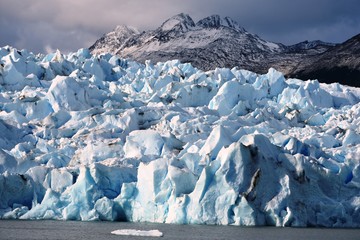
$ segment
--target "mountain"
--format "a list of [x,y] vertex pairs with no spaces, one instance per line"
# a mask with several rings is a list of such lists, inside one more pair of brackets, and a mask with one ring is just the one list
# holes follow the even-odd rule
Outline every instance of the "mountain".
[[109,53],[116,54],[124,58],[129,58],[141,62],[148,60],[155,62],[162,62],[172,59],[178,59],[182,62],[188,62],[199,69],[208,70],[218,67],[237,67],[260,73],[266,73],[272,67],[282,72],[288,77],[297,77],[303,79],[318,79],[323,82],[338,82],[354,86],[359,86],[359,58],[356,53],[359,43],[358,36],[342,44],[336,44],[319,41],[306,41],[290,46],[265,40],[254,34],[250,33],[229,17],[223,18],[217,15],[207,17],[195,23],[189,15],[182,13],[167,20],[157,29],[141,32],[133,28],[122,26],[118,26],[111,32],[104,35],[89,48],[93,54]]
[[[91,52],[95,54],[108,52],[120,55],[120,56],[133,59],[142,62],[150,58],[153,62],[166,61],[170,59],[179,59],[183,62],[189,62],[200,69],[207,70],[217,67],[228,67],[239,66],[239,67],[263,72],[269,70],[258,63],[261,61],[266,61],[272,54],[284,51],[285,47],[284,45],[266,41],[255,35],[248,32],[229,17],[222,18],[218,15],[214,15],[203,19],[195,23],[189,15],[183,13],[166,20],[158,29],[139,33],[140,32],[134,30],[130,32],[126,31],[126,37],[122,37],[114,40],[114,36],[121,36],[124,27],[117,27],[113,32],[106,34],[90,47]],[[119,28],[121,32],[117,32]]]
[[289,75],[290,76],[305,79],[315,78],[322,82],[328,83],[338,81],[346,85],[360,87],[360,33],[345,42],[336,46],[321,54],[305,58]]
[[127,26],[122,26],[120,25],[115,28],[112,32],[106,34],[95,43],[97,48],[96,52],[113,52],[117,50],[122,44],[123,43],[132,36],[139,34],[139,32],[137,29]]
[[322,53],[329,49],[330,48],[336,46],[336,44],[324,42],[319,40],[311,41],[307,41],[307,40],[287,47],[286,52],[292,53],[291,52],[297,53],[303,51],[303,52],[308,51],[312,51],[315,53]]

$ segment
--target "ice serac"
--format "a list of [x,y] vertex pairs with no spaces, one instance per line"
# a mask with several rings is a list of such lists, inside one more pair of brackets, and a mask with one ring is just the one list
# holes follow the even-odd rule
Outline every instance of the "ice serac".
[[81,87],[79,83],[74,79],[70,77],[57,76],[53,81],[51,86],[48,92],[49,98],[48,96],[49,100],[55,112],[63,109],[70,111],[75,111],[84,110],[90,107],[87,102],[89,96],[85,89]]
[[160,135],[160,134],[155,131],[149,130],[136,130],[131,132],[127,138],[124,146],[125,156],[129,158],[135,157],[140,158],[143,156],[153,156],[157,157],[161,156],[162,150],[164,145],[164,141]]
[[[286,79],[282,73],[272,68],[263,75],[240,69],[218,68],[205,72],[176,60],[155,63],[148,61],[143,64],[109,54],[91,55],[87,49],[81,49],[75,53],[63,54],[59,51],[46,55],[35,55],[24,50],[20,51],[8,46],[0,49],[0,206],[0,219],[34,219],[127,221],[199,224],[347,227],[360,227],[360,89],[336,84],[326,85],[313,80]],[[168,28],[180,27],[189,32],[199,30],[186,15],[180,15],[167,24]],[[213,16],[202,23],[215,31],[219,28],[234,28],[232,21]]]
[[[227,148],[222,148],[217,158],[204,168],[196,184],[194,191],[189,194],[189,203],[186,207],[188,222],[198,224],[205,222],[212,224],[231,224],[235,223],[235,213],[241,200],[243,194],[250,184],[249,180],[252,172],[250,161],[251,161],[250,151],[239,143],[234,143]],[[237,221],[260,223],[260,221],[256,221],[256,215],[250,214],[245,216],[241,216]]]

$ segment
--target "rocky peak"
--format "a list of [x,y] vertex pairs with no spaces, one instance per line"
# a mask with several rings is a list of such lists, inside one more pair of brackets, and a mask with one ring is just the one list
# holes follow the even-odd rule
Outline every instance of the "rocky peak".
[[331,47],[336,45],[332,43],[329,43],[318,40],[312,41],[310,41],[307,40],[302,42],[289,46],[290,49],[303,50],[305,50],[318,47],[319,46]]
[[185,32],[189,30],[194,27],[195,27],[195,24],[193,20],[189,15],[182,13],[179,14],[174,16],[170,18],[163,23],[160,28],[163,31],[170,31],[174,30],[178,31]]
[[197,26],[205,28],[219,28],[221,25],[221,20],[222,20],[219,15],[214,15],[207,17],[203,19],[202,19],[196,23]]
[[139,34],[139,32],[136,28],[128,26],[122,25],[118,25],[112,32],[114,35],[123,37],[127,37],[132,35]]
[[218,15],[212,15],[201,20],[196,23],[196,26],[204,28],[215,28],[226,27],[230,28],[239,32],[245,32],[245,29],[240,26],[237,22],[233,20],[229,17],[222,18]]
[[338,45],[337,47],[333,49],[335,53],[335,51],[339,51],[346,52],[350,54],[360,54],[360,34],[358,34],[343,43]]

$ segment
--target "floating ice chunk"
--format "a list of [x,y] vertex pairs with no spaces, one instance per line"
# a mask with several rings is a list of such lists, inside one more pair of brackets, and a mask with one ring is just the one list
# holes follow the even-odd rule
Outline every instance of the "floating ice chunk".
[[158,230],[144,230],[126,229],[119,229],[121,230],[116,230],[111,232],[111,234],[118,235],[138,236],[151,237],[162,237],[163,235],[163,233]]

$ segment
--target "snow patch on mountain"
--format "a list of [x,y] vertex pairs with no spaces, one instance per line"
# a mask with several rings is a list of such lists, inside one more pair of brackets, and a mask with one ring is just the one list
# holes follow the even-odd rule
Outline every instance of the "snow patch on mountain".
[[178,30],[184,32],[191,29],[191,28],[195,27],[195,24],[188,14],[184,14],[182,13],[171,18],[164,22],[160,27],[162,31]]

